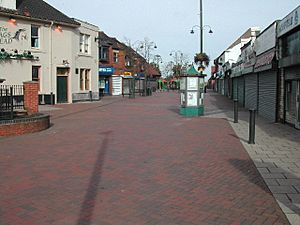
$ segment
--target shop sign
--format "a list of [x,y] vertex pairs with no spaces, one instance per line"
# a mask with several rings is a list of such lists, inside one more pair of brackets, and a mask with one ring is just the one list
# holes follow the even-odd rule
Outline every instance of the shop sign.
[[9,29],[3,26],[0,26],[0,44],[11,44],[13,40],[13,38],[12,33],[8,30]]
[[253,50],[252,44],[250,44],[244,49],[243,49],[241,53],[243,62],[244,62],[244,68],[253,66],[255,63],[255,54]]
[[114,71],[114,68],[112,67],[102,67],[100,68],[99,69],[99,75],[112,75]]
[[282,20],[279,22],[278,27],[278,37],[279,37],[290,31],[299,25],[300,25],[300,18],[299,20],[300,12],[300,6],[298,6],[298,7]]
[[262,32],[256,39],[254,43],[254,49],[256,53],[256,55],[259,55],[275,47],[276,45],[276,27],[277,23],[276,22]]
[[130,72],[124,72],[124,76],[131,76],[133,74]]
[[5,25],[0,25],[0,44],[4,45],[5,44],[10,44],[14,41],[13,40],[19,41],[23,40],[27,40],[27,34],[26,29],[22,28],[18,29],[15,31],[10,31],[9,28],[4,26]]

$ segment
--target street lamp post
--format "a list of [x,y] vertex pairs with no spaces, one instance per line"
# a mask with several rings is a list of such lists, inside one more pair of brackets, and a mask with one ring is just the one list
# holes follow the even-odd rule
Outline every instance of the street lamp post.
[[203,9],[202,0],[200,0],[200,9],[199,20],[199,24],[200,26],[197,25],[193,26],[190,33],[193,34],[194,32],[193,28],[196,27],[198,27],[200,30],[200,39],[199,37],[200,43],[200,53],[203,53],[203,31],[205,27],[209,27],[209,33],[213,33],[213,32],[210,26],[208,25],[203,25]]
[[147,39],[140,45],[140,49],[144,49],[143,55],[146,60],[145,72],[144,81],[144,95],[142,96],[147,96],[147,90],[148,80],[147,67],[149,66],[150,60],[150,53],[152,49],[156,49],[157,47],[157,45],[153,42],[151,41],[150,43]]
[[200,17],[199,15],[200,19],[200,53],[203,53],[203,11],[202,4],[202,0],[200,0]]

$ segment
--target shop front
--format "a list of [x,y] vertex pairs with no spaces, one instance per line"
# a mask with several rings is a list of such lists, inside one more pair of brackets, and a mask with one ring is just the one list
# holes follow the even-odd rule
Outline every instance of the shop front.
[[100,67],[99,70],[99,93],[100,97],[102,97],[106,95],[110,95],[111,93],[110,82],[111,84],[111,78],[114,72],[114,68],[112,67]]
[[280,79],[281,82],[280,85],[281,90],[283,90],[280,94],[280,102],[279,104],[281,109],[279,117],[281,121],[288,123],[296,127],[294,128],[300,129],[300,20],[298,19],[300,14],[300,6],[299,6],[289,14],[282,20],[279,22],[277,31],[278,35],[279,43],[279,57]]

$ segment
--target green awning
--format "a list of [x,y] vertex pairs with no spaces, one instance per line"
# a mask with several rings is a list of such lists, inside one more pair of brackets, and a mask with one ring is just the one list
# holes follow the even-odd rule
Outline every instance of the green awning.
[[190,75],[200,75],[200,73],[196,70],[194,66],[192,66],[187,70],[187,74]]

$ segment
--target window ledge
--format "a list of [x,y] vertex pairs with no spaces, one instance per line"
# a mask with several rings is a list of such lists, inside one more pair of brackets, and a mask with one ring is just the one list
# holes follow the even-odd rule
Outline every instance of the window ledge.
[[91,54],[83,53],[78,53],[78,56],[88,57],[92,58],[93,56]]

